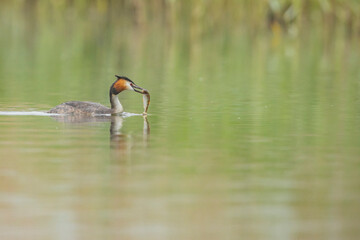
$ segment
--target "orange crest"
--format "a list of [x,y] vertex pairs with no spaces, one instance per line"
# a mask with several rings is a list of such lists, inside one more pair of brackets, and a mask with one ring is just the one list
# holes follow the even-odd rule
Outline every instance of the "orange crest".
[[127,89],[127,81],[123,79],[121,79],[121,78],[117,80],[113,85],[113,87],[117,93],[121,93],[120,92]]

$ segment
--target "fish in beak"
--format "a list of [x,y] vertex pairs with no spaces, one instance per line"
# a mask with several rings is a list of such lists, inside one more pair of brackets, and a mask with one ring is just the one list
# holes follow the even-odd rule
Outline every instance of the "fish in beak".
[[132,89],[136,92],[143,94],[144,89],[140,87],[133,83],[129,84],[131,85]]

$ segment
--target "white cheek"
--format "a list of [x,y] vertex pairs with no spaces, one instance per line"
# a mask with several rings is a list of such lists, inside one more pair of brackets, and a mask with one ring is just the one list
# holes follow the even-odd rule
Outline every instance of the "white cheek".
[[126,89],[129,90],[135,91],[134,90],[131,86],[129,82],[127,82],[126,85]]

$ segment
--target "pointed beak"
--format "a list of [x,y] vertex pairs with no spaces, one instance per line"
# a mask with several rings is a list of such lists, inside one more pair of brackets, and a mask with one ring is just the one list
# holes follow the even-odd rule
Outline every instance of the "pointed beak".
[[140,87],[135,84],[131,84],[131,86],[135,92],[142,93],[143,93],[143,91],[144,89]]

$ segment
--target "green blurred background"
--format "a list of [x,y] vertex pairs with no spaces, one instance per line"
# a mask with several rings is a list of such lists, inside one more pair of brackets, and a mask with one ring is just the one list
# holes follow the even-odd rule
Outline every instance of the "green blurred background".
[[[354,52],[359,52],[360,20],[360,2],[355,0],[342,1],[328,0],[283,1],[277,0],[241,1],[229,0],[187,1],[163,0],[144,1],[70,0],[45,1],[37,0],[30,1],[22,0],[9,1],[3,0],[1,4],[1,60],[1,95],[15,98],[13,93],[22,88],[31,89],[35,103],[47,101],[51,106],[64,98],[59,96],[48,99],[45,93],[62,94],[82,88],[94,94],[98,101],[104,94],[99,88],[107,87],[113,78],[114,73],[126,74],[139,84],[147,79],[151,79],[152,85],[165,87],[164,83],[175,87],[171,75],[186,74],[182,81],[192,81],[191,74],[194,62],[211,61],[205,64],[212,66],[204,72],[209,75],[222,65],[228,67],[220,57],[226,54],[236,54],[235,48],[242,56],[229,58],[233,65],[228,71],[251,71],[249,67],[241,62],[252,63],[253,70],[263,69],[264,61],[253,60],[257,58],[265,59],[268,55],[260,49],[284,56],[293,56],[285,62],[289,66],[279,66],[287,69],[313,67],[315,71],[325,53],[334,57],[325,58],[335,69],[358,63],[352,61]],[[307,48],[315,57],[305,61],[309,66],[297,65],[303,54],[302,48]],[[177,72],[176,65],[182,65],[181,73]],[[343,63],[345,50],[349,55],[344,59],[350,63]],[[355,46],[354,50],[349,50],[350,46]],[[211,78],[220,78],[223,76],[215,76]]]
[[[252,1],[222,0],[179,1],[175,0],[131,1],[81,0],[1,0],[0,8],[0,239],[102,239],[359,239],[360,233],[360,163],[360,2],[355,0]],[[27,116],[5,115],[14,112],[45,111],[60,103],[71,100],[91,101],[109,105],[108,92],[115,75],[125,75],[152,93],[148,120],[150,135],[145,127],[147,122],[139,116],[122,119],[59,119],[48,116]],[[127,112],[142,113],[142,96],[125,91],[119,97]],[[109,131],[113,125],[118,125],[118,131]]]

